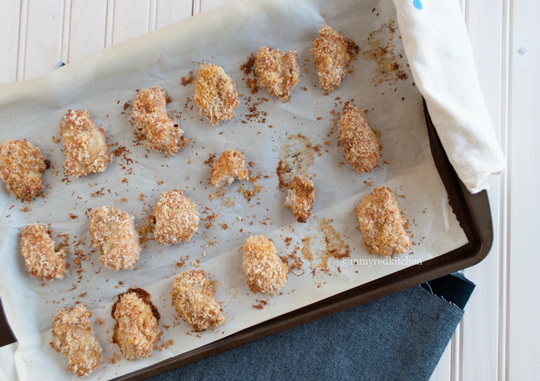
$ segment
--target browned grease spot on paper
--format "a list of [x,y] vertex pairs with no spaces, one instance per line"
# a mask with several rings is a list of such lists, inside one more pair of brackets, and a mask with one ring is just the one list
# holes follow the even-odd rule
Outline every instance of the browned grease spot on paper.
[[383,24],[380,29],[371,32],[368,41],[372,49],[363,52],[364,59],[368,61],[374,61],[376,64],[376,72],[373,78],[377,83],[390,82],[407,79],[407,76],[403,68],[403,64],[399,63],[394,53],[395,45],[393,41],[396,29],[396,21],[392,18],[388,24]]
[[350,257],[349,245],[345,243],[338,232],[334,228],[329,221],[323,218],[315,229],[318,231],[318,234],[307,236],[302,239],[303,246],[301,250],[302,256],[316,267],[327,269],[328,267],[328,260],[333,257],[339,259],[346,257]]
[[308,172],[308,168],[314,163],[315,151],[311,142],[307,137],[301,134],[288,136],[288,142],[281,145],[278,165],[276,170],[279,180],[279,189],[283,191],[290,188],[293,177],[297,175],[306,175]]

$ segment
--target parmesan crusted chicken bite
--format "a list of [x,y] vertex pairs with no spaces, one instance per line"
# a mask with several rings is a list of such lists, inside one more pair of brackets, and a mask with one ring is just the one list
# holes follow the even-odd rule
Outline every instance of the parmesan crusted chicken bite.
[[67,371],[81,377],[91,375],[95,369],[97,369],[102,358],[102,350],[101,346],[94,335],[89,317],[92,316],[92,312],[87,310],[85,306],[81,304],[77,304],[75,308],[65,308],[58,312],[53,321],[53,329],[52,327],[53,340],[50,344],[56,351],[61,353],[68,361]]
[[125,293],[118,295],[118,300],[112,307],[112,316],[116,322],[113,335],[113,342],[119,346],[122,353],[126,359],[131,361],[148,357],[151,355],[154,346],[160,338],[162,334],[158,326],[160,315],[156,307],[152,304],[150,294],[144,290],[139,288],[131,288]]
[[243,262],[243,269],[246,276],[246,281],[251,291],[258,293],[273,295],[284,287],[287,280],[288,267],[277,253],[275,246],[270,240],[260,234],[259,236],[251,236],[247,238],[244,245]]
[[211,171],[211,182],[213,187],[220,187],[226,185],[230,185],[235,180],[246,180],[249,178],[245,163],[245,159],[243,153],[230,149],[223,152],[214,165]]
[[334,31],[332,28],[326,25],[321,25],[319,32],[319,36],[314,40],[311,51],[313,53],[321,87],[327,91],[331,91],[340,86],[342,82],[347,74],[347,68],[352,57],[347,50],[348,46],[343,36]]
[[77,177],[105,171],[111,159],[111,155],[103,127],[97,128],[91,119],[88,111],[74,110],[69,110],[60,122],[60,131],[63,138],[65,157],[64,168],[68,176]]
[[0,177],[6,184],[8,189],[15,197],[25,201],[30,201],[34,198],[42,193],[44,186],[42,176],[47,167],[46,161],[40,150],[31,143],[24,140],[8,140],[4,142],[0,148]]
[[294,176],[291,185],[291,189],[288,190],[288,194],[285,205],[287,208],[292,210],[295,217],[299,223],[305,223],[311,215],[315,200],[313,182],[307,178],[302,176]]
[[167,104],[165,91],[159,85],[149,89],[145,89],[139,92],[133,106],[133,114],[135,126],[146,135],[147,143],[147,147],[158,151],[162,151],[168,154],[173,155],[187,146],[189,139],[182,137],[184,133],[180,126],[169,117],[166,111],[166,104]]
[[173,284],[173,289],[171,293],[172,302],[179,316],[185,321],[193,327],[196,332],[199,332],[222,325],[225,321],[220,304],[216,300],[214,296],[214,291],[208,278],[203,269],[197,270],[190,270],[179,273],[175,278]]
[[353,166],[356,171],[363,173],[367,173],[374,169],[378,161],[382,155],[382,146],[375,132],[371,129],[365,116],[365,109],[360,110],[351,103],[347,103],[344,108],[338,124],[338,138],[340,143],[343,148],[344,154],[348,162]]
[[163,192],[160,198],[154,209],[155,223],[155,240],[159,243],[165,245],[170,245],[184,242],[188,242],[191,237],[198,229],[198,224],[199,218],[196,209],[197,205],[184,196],[182,191],[175,190]]
[[214,126],[218,125],[220,121],[226,121],[235,117],[235,111],[240,105],[235,82],[231,77],[224,72],[223,68],[212,64],[201,64],[198,69],[197,78],[195,82],[195,91],[194,100],[196,104],[200,109],[200,115],[204,111],[206,117]]
[[282,53],[269,47],[262,47],[258,49],[255,61],[254,71],[261,85],[267,88],[270,94],[276,96],[284,103],[288,102],[291,96],[292,90],[299,81],[299,72],[298,57],[296,52],[290,50]]
[[122,270],[131,269],[138,260],[141,249],[139,243],[139,236],[135,228],[134,217],[113,207],[104,206],[92,211],[89,226],[92,242],[94,247],[98,248],[100,255],[99,259],[100,263],[109,269],[114,270]]
[[26,226],[23,230],[21,236],[21,252],[25,260],[26,265],[31,275],[39,279],[47,281],[51,281],[57,278],[63,278],[63,275],[67,270],[68,265],[66,257],[66,252],[63,250],[56,251],[54,247],[54,242],[49,234],[45,225],[35,224]]
[[399,208],[392,192],[386,186],[377,186],[372,193],[364,198],[355,208],[355,212],[359,222],[359,229],[363,235],[364,244],[370,254],[376,254],[393,257],[410,249],[411,242],[404,229],[406,221],[402,212]]

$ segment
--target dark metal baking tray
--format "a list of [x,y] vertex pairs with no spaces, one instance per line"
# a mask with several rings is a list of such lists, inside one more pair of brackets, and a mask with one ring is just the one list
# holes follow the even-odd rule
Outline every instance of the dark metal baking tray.
[[[141,380],[217,354],[257,340],[342,311],[359,305],[477,264],[485,258],[491,249],[493,238],[492,220],[487,192],[483,191],[475,195],[470,194],[458,177],[447,157],[432,122],[424,101],[424,110],[432,154],[437,168],[448,194],[450,204],[469,241],[466,245],[433,259],[378,279],[315,303],[251,327],[222,339],[132,373],[120,377],[115,380]],[[0,301],[0,347],[16,341],[7,322]]]

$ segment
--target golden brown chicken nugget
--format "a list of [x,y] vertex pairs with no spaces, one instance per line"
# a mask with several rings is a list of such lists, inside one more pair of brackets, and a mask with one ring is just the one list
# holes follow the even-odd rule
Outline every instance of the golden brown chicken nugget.
[[246,169],[244,156],[241,152],[230,149],[223,152],[214,165],[211,171],[211,182],[213,187],[220,187],[224,185],[230,185],[235,180],[246,180],[249,178],[247,169]]
[[197,205],[184,196],[182,191],[174,190],[163,192],[160,198],[154,209],[155,223],[155,240],[161,244],[166,245],[170,245],[188,241],[191,237],[198,229],[198,224],[199,218],[196,209]]
[[225,321],[220,304],[217,301],[214,296],[214,291],[208,278],[203,269],[197,270],[190,270],[179,273],[175,278],[173,284],[173,289],[171,293],[172,302],[179,316],[185,321],[193,327],[195,331],[199,332],[222,325]]
[[298,57],[296,52],[290,50],[282,53],[269,47],[260,47],[257,52],[254,68],[254,71],[261,85],[267,88],[270,94],[276,96],[284,103],[289,101],[294,87],[299,81],[299,74]]
[[363,235],[364,245],[370,254],[379,254],[385,256],[392,256],[400,254],[410,249],[411,242],[404,229],[406,221],[390,189],[384,186],[378,186],[356,206],[355,212],[359,222],[359,229]]
[[257,236],[251,236],[247,238],[244,245],[243,262],[243,267],[247,284],[252,291],[272,295],[279,291],[284,287],[287,280],[287,275],[288,267],[277,253],[276,248],[272,242],[261,234]]
[[21,252],[25,260],[26,265],[31,275],[39,279],[47,281],[51,281],[57,278],[63,278],[63,275],[67,270],[68,265],[66,257],[67,253],[63,250],[56,251],[54,247],[54,242],[49,234],[45,225],[35,224],[26,226],[23,230],[21,236]]
[[287,208],[292,210],[295,217],[299,223],[305,223],[310,216],[311,216],[315,201],[314,188],[313,182],[303,176],[294,176],[291,185],[291,189],[288,190],[288,194],[285,205]]

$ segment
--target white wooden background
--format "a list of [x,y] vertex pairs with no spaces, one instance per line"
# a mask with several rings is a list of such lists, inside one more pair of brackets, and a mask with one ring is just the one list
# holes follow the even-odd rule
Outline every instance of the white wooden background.
[[[495,240],[491,254],[478,265],[465,271],[466,275],[477,284],[462,321],[433,375],[431,380],[525,380],[540,379],[540,330],[537,320],[540,314],[537,291],[540,287],[540,253],[536,252],[533,239],[540,235],[540,204],[537,195],[540,189],[539,164],[540,120],[540,75],[537,67],[540,60],[540,36],[537,25],[540,15],[540,0],[459,0],[467,25],[482,87],[502,148],[508,158],[508,169],[502,176],[491,179],[490,198],[494,220]],[[230,0],[0,0],[0,83],[36,78],[56,68],[60,61],[68,63],[104,48],[224,4]]]

